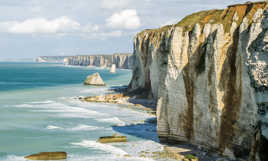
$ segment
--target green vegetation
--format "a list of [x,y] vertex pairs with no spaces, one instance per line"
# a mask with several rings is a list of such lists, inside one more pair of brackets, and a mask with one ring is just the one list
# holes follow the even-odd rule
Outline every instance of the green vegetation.
[[192,160],[196,159],[194,160],[198,159],[196,156],[189,154],[184,157],[187,159]]
[[203,11],[191,14],[192,15],[187,16],[183,19],[177,24],[175,25],[184,28],[185,31],[189,31],[193,29],[194,25],[197,23],[202,26],[203,26],[207,23],[213,23],[213,24],[221,21],[221,15],[223,11],[224,10],[211,10],[207,11]]
[[[178,26],[182,28],[185,32],[190,31],[192,30],[196,23],[197,24],[198,24],[203,28],[205,24],[209,23],[210,24],[223,24],[224,30],[225,32],[229,32],[231,28],[233,21],[236,21],[237,27],[241,24],[244,17],[248,19],[249,24],[253,23],[252,22],[252,19],[257,10],[261,8],[263,9],[267,8],[267,2],[253,2],[255,3],[247,2],[249,3],[232,5],[227,8],[223,10],[212,10],[202,11],[189,15],[184,18],[179,22],[178,23],[173,25],[169,25],[156,29],[149,29],[145,30],[138,35],[144,36],[146,32],[148,35],[149,33],[149,38],[151,41],[153,36],[154,38],[152,39],[156,39],[160,38],[161,34],[161,33],[169,31],[173,26]],[[236,17],[235,19],[233,18]]]

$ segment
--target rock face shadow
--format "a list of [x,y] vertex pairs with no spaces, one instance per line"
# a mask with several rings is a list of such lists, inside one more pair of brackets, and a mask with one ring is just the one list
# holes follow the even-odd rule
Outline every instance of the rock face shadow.
[[[111,86],[109,89],[109,91],[118,93],[122,93],[124,97],[125,96],[129,97],[128,102],[134,104],[138,104],[147,108],[149,108],[154,111],[156,111],[156,106],[157,102],[155,100],[146,98],[145,96],[148,95],[145,91],[141,89],[134,91],[129,92],[128,90],[128,86]],[[146,94],[143,93],[145,92]]]
[[156,118],[152,118],[145,120],[144,123],[140,123],[127,125],[123,126],[112,126],[113,130],[120,133],[135,136],[144,139],[149,140],[156,141],[154,142],[159,142],[159,141],[156,128]]

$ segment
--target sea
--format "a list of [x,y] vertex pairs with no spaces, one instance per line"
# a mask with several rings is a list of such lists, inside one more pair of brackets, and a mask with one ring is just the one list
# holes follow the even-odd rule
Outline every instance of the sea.
[[[25,161],[24,156],[42,152],[51,152],[62,151],[67,152],[68,156],[67,161],[150,161],[154,158],[145,158],[141,156],[141,152],[148,152],[161,151],[163,147],[158,142],[156,131],[156,125],[146,121],[155,118],[151,115],[142,111],[129,109],[121,105],[111,104],[82,102],[77,98],[83,96],[103,95],[109,92],[109,89],[128,84],[131,78],[132,72],[129,70],[117,70],[116,74],[110,73],[108,69],[89,67],[83,67],[65,66],[61,64],[22,62],[0,62],[0,161]],[[87,75],[99,72],[107,86],[103,87],[84,86],[83,83]],[[97,142],[98,138],[102,136],[110,136],[115,134],[127,136],[128,143],[122,143],[102,144]]]

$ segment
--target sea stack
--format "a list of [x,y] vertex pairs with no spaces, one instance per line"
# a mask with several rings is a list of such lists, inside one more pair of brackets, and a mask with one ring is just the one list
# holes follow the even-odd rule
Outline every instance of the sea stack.
[[93,74],[88,76],[85,81],[84,84],[87,85],[101,86],[105,86],[105,84],[100,75],[97,71],[96,73]]
[[110,69],[110,73],[116,73],[116,65],[114,64],[113,63]]

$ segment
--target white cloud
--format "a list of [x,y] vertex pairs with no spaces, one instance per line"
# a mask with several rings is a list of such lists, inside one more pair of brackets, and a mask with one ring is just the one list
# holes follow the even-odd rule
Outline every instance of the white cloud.
[[101,31],[88,33],[84,33],[80,34],[80,36],[88,39],[94,39],[101,40],[105,40],[105,39],[113,37],[113,38],[118,37],[119,37],[123,36],[123,32],[119,30],[114,30],[116,31],[107,31],[105,32]]
[[121,8],[128,7],[132,0],[101,0],[101,7],[104,8],[108,9]]
[[105,39],[111,37],[119,37],[123,35],[122,31],[118,30],[106,31],[102,28],[95,24],[88,24],[82,25],[78,22],[67,17],[59,17],[61,18],[57,18],[50,20],[48,20],[44,18],[41,18],[27,19],[23,21],[10,21],[0,22],[0,32],[3,32],[15,34],[32,34],[36,35],[43,34],[56,35],[60,37],[65,36],[71,35],[74,36],[79,36],[88,38],[101,39]]
[[111,31],[113,32],[108,32],[100,34],[102,35],[102,36],[107,38],[108,37],[118,37],[122,36],[122,31]]
[[87,25],[82,28],[82,32],[88,32],[86,33],[95,32],[99,31],[99,26],[95,24],[89,24]]
[[38,18],[28,19],[24,21],[13,21],[1,22],[0,25],[0,31],[5,32],[13,33],[26,34],[34,34],[39,33],[44,34],[63,33],[65,33],[74,32],[80,28],[80,24],[74,20],[71,19],[67,17],[61,17],[54,19],[50,20],[43,18]]
[[106,25],[109,27],[113,28],[128,29],[136,29],[140,27],[141,25],[140,19],[138,15],[137,14],[136,10],[132,9],[127,9],[117,13],[113,14],[112,16],[107,19],[106,20]]

